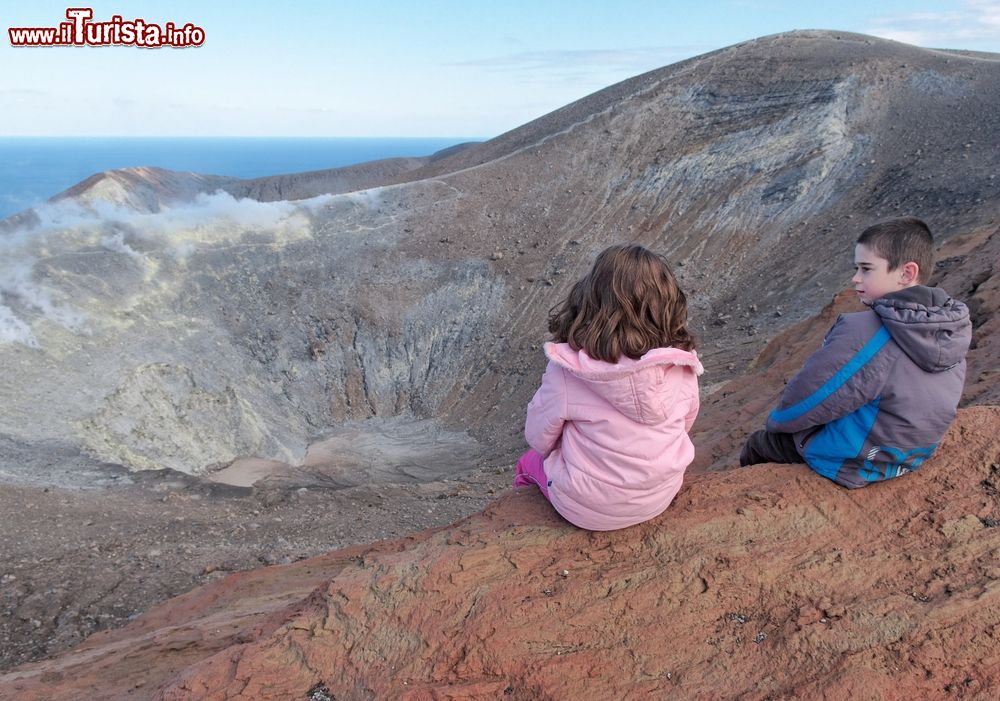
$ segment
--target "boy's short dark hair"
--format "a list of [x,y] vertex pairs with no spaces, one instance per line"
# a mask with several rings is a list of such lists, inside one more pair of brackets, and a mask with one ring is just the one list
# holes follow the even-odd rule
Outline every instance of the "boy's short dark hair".
[[934,264],[933,237],[927,224],[921,220],[913,217],[905,217],[876,224],[868,228],[861,234],[856,243],[865,245],[880,257],[888,260],[888,270],[895,270],[911,260],[919,266],[918,283],[925,284],[930,277]]

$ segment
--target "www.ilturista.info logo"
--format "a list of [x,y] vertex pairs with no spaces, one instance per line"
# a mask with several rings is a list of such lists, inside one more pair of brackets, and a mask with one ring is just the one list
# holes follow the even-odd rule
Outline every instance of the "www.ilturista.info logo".
[[181,26],[169,21],[162,26],[139,18],[124,21],[121,15],[113,15],[110,21],[93,23],[93,8],[68,8],[65,14],[69,21],[60,23],[57,27],[10,27],[8,31],[11,44],[16,47],[27,46],[134,46],[148,48],[170,47],[179,48],[201,46],[205,40],[205,30],[189,22]]

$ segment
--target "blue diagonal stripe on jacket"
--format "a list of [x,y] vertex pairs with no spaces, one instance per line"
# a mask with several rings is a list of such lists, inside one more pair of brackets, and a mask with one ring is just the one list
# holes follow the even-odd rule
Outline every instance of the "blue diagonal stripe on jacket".
[[869,361],[874,357],[891,338],[889,333],[883,325],[878,331],[846,364],[815,392],[801,401],[784,409],[773,411],[770,418],[776,422],[786,422],[799,417],[813,409],[839,390],[845,383]]

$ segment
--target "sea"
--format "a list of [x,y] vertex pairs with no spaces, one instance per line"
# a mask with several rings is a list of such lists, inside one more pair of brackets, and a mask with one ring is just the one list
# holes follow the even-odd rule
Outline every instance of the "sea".
[[92,175],[105,170],[139,166],[154,166],[174,170],[247,178],[341,167],[367,161],[393,157],[424,156],[459,143],[486,140],[482,137],[279,137],[0,137],[0,219],[41,203]]

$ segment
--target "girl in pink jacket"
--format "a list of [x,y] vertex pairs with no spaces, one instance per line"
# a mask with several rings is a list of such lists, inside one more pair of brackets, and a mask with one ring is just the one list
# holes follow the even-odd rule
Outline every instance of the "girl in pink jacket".
[[519,459],[514,486],[536,484],[555,509],[569,522],[588,530],[614,530],[647,521],[664,511],[680,488],[685,470],[694,457],[694,448],[688,435],[699,408],[698,377],[703,371],[687,328],[686,300],[664,258],[638,244],[611,246],[599,254],[590,272],[573,286],[567,299],[551,311],[548,326],[556,342],[544,344],[549,361],[540,386],[527,408],[525,436],[531,449]]

